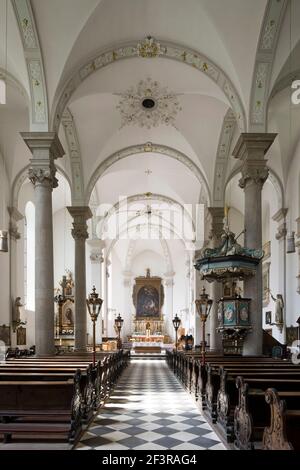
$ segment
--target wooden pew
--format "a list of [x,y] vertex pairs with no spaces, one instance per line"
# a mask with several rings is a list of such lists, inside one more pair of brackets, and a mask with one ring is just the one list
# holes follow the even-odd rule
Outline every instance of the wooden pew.
[[[9,440],[13,434],[41,435],[45,436],[66,439],[66,430],[68,430],[68,438],[70,442],[76,439],[80,430],[82,421],[89,422],[94,412],[108,396],[122,371],[127,366],[129,359],[129,352],[118,351],[120,352],[102,356],[94,369],[90,363],[90,357],[79,355],[75,357],[70,356],[65,360],[55,357],[44,358],[14,359],[5,362],[0,368],[0,418],[3,422],[0,429],[0,434],[4,435],[5,440]],[[70,402],[70,386],[75,387],[74,371],[80,375],[80,380],[76,386],[76,396],[71,401],[73,406],[66,405],[62,406],[63,396]],[[74,418],[75,414],[74,410],[80,411],[80,427],[73,424],[79,421]],[[11,402],[7,403],[5,398],[8,393],[14,398]],[[35,402],[29,399],[36,396]],[[48,395],[46,391],[48,387],[50,391]]]
[[[239,400],[234,413],[234,422],[235,448],[242,450],[251,450],[255,448],[260,448],[264,429],[270,422],[270,408],[267,404],[265,398],[265,390],[253,388],[251,383],[246,382],[244,377],[240,376],[236,378],[236,386],[239,392]],[[298,390],[289,390],[289,383],[285,384],[284,389],[276,393],[280,398],[284,398],[289,408],[299,407],[300,403],[300,381]]]
[[236,378],[241,375],[251,388],[262,391],[271,386],[276,386],[279,390],[298,391],[300,386],[300,371],[292,370],[283,371],[282,369],[265,369],[259,368],[255,371],[250,371],[240,368],[236,370],[227,370],[222,366],[219,371],[220,379],[220,384],[217,397],[216,420],[226,436],[228,442],[233,442],[234,438],[234,415],[236,406],[238,406],[239,398],[236,387]]
[[[47,381],[30,380],[20,381],[16,380],[12,381],[0,381],[0,415],[2,423],[0,425],[0,432],[4,437],[4,442],[9,442],[13,435],[20,434],[24,435],[51,436],[72,442],[74,442],[81,432],[82,413],[81,374],[79,370],[74,374],[73,379],[54,381],[55,380]],[[40,422],[36,423],[34,417],[38,416]]]

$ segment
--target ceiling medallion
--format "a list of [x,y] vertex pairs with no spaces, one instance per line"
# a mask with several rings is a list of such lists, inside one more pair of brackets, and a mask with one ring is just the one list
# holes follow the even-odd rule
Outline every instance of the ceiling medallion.
[[142,43],[138,43],[137,46],[137,54],[139,57],[146,58],[154,58],[164,54],[164,53],[159,42],[156,41],[153,37],[149,36],[147,36]]
[[175,122],[178,112],[182,110],[178,99],[178,95],[168,90],[167,87],[162,87],[157,81],[153,81],[150,77],[145,80],[141,80],[136,87],[130,87],[125,93],[120,94],[121,98],[117,107],[120,111],[122,120],[121,128],[127,125],[137,125],[141,127],[149,129],[161,125],[171,125],[175,127]]

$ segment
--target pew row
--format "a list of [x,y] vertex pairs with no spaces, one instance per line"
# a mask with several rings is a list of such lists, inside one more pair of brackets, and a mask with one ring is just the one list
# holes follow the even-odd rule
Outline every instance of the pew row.
[[109,396],[121,373],[128,363],[129,359],[129,352],[119,351],[118,353],[102,356],[94,368],[90,363],[87,356],[74,356],[73,362],[69,356],[66,361],[56,357],[50,358],[11,359],[0,365],[0,432],[5,442],[9,442],[13,435],[24,437],[62,440],[74,443],[81,433],[82,425],[90,422],[95,412],[105,401]]

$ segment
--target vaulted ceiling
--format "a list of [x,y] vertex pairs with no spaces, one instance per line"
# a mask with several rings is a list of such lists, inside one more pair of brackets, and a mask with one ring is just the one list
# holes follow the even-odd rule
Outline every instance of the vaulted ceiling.
[[[214,205],[214,189],[216,185],[216,162],[221,158],[224,185],[234,165],[230,160],[231,150],[240,131],[250,129],[249,117],[253,95],[253,79],[258,57],[258,46],[263,36],[267,45],[278,34],[278,43],[273,41],[273,68],[270,77],[270,92],[285,75],[290,53],[295,48],[292,62],[296,71],[296,51],[299,46],[300,24],[297,14],[299,2],[292,1],[292,16],[285,0],[173,0],[14,0],[8,10],[8,71],[12,78],[8,85],[7,105],[0,108],[0,144],[10,182],[28,165],[30,154],[18,133],[31,128],[32,84],[28,77],[28,45],[34,36],[38,56],[42,61],[50,129],[56,125],[67,156],[58,164],[73,185],[73,201],[75,188],[81,186],[75,200],[87,204],[92,196],[102,203],[115,204],[120,193],[129,196],[147,193],[161,194],[183,204],[194,204],[204,200]],[[118,106],[132,86],[134,96],[139,83],[148,79],[157,82],[159,89],[175,97],[179,104],[174,117],[174,125],[158,120],[155,126],[141,127],[137,124],[122,124],[122,114]],[[269,164],[284,184],[298,139],[300,127],[297,110],[293,111],[292,147],[286,127],[286,121],[289,114],[289,94],[287,85],[272,96],[269,105],[268,126],[270,131],[279,132]],[[143,42],[148,34],[169,51],[152,58],[139,56],[129,51]],[[232,110],[230,137],[226,140],[226,126],[229,110]],[[4,68],[4,41],[0,41],[0,67]],[[291,24],[293,28],[292,42],[287,37]],[[172,98],[167,104],[172,108]],[[26,22],[28,14],[32,21]]]

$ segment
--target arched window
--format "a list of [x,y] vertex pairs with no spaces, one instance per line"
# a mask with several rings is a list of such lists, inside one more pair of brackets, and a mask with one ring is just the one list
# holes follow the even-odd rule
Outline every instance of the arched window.
[[24,284],[25,302],[27,310],[35,311],[35,207],[32,202],[28,202],[25,209],[25,219],[24,242]]

